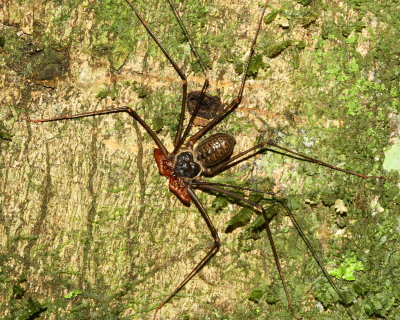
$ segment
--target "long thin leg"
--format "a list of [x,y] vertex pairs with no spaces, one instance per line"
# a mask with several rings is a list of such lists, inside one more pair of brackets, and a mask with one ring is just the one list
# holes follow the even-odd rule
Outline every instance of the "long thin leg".
[[125,106],[123,107],[119,107],[101,110],[70,115],[44,119],[30,119],[22,117],[20,120],[24,120],[30,122],[37,123],[64,120],[80,118],[93,116],[125,112],[131,116],[137,121],[138,121],[151,137],[158,147],[163,153],[166,157],[168,155],[168,151],[160,140],[155,133],[139,115],[130,107]]
[[149,27],[147,23],[142,17],[135,6],[128,0],[126,0],[127,4],[131,7],[137,17],[148,33],[151,37],[156,43],[175,70],[178,74],[182,81],[182,100],[181,111],[177,130],[174,141],[174,146],[176,146],[180,141],[183,129],[183,124],[184,120],[187,101],[187,78],[181,69],[174,60],[156,36]]
[[212,167],[206,168],[204,171],[204,175],[208,176],[212,176],[219,172],[226,170],[228,167],[232,167],[232,163],[236,160],[239,160],[235,163],[237,164],[249,158],[250,157],[244,157],[253,151],[261,148],[264,147],[264,144],[259,144],[257,145],[237,154],[234,156],[226,160],[219,164]]
[[218,123],[237,108],[240,104],[242,100],[244,90],[247,78],[249,66],[250,66],[251,59],[255,52],[255,48],[258,36],[266,10],[268,0],[267,0],[262,11],[253,40],[251,45],[250,52],[245,65],[245,69],[243,74],[240,88],[237,97],[233,99],[231,103],[218,115],[210,122],[204,127],[195,134],[188,140],[187,145],[190,147],[194,145],[199,139],[211,129],[215,127]]
[[155,320],[157,315],[158,311],[176,295],[196,274],[201,270],[220,249],[220,240],[218,234],[209,217],[204,207],[198,198],[193,190],[189,187],[188,189],[189,195],[205,221],[210,231],[213,238],[214,242],[209,251],[188,275],[184,279],[178,286],[162,303],[157,306],[153,315],[153,320]]
[[194,187],[202,190],[206,190],[215,191],[229,196],[249,204],[254,207],[261,211],[264,217],[265,221],[265,226],[274,257],[275,263],[277,267],[285,293],[288,302],[288,306],[291,313],[294,318],[298,319],[294,311],[291,298],[287,287],[285,277],[284,277],[280,262],[270,228],[269,226],[270,220],[267,216],[264,208],[259,204],[240,196],[235,193],[216,186],[205,183],[204,184],[198,183]]
[[[271,219],[267,217],[265,210],[262,206],[230,191],[218,187],[209,183],[198,182],[193,186],[202,190],[207,190],[216,191],[247,203],[261,211],[264,217],[266,230],[273,253],[275,262],[280,276],[288,302],[289,309],[293,316],[296,318],[293,308],[292,303],[286,284],[280,262],[269,225]],[[354,319],[350,310],[347,306],[344,297],[334,283],[319,257],[301,228],[290,209],[288,207],[284,200],[278,199],[274,199],[270,201],[275,201],[281,204],[284,208],[301,237],[331,286],[344,304],[346,311],[351,319]]]
[[266,143],[270,146],[277,148],[289,153],[290,153],[303,159],[307,161],[311,162],[339,171],[343,172],[363,178],[374,178],[385,179],[385,177],[381,176],[370,176],[350,171],[351,170],[342,169],[322,161],[294,151],[284,147],[282,147],[270,141]]
[[298,232],[301,237],[312,254],[315,260],[324,274],[325,277],[328,281],[331,286],[344,304],[345,307],[348,314],[351,319],[353,319],[352,313],[350,311],[346,304],[346,300],[332,280],[329,274],[323,264],[321,260],[313,249],[309,239],[308,239],[298,223],[293,214],[287,205],[285,201],[281,200],[275,199],[275,201],[278,201],[284,208]]
[[205,77],[205,80],[201,92],[201,96],[197,103],[197,104],[191,116],[184,132],[182,136],[179,141],[180,142],[175,143],[174,149],[172,153],[175,155],[182,145],[187,137],[190,131],[203,99],[205,95],[205,93],[209,86],[209,82],[207,73],[206,68],[189,33],[174,4],[172,0],[167,0],[182,30],[182,31],[186,38],[190,46],[192,52],[199,64]]
[[175,155],[181,147],[188,135],[193,125],[194,120],[197,115],[200,108],[202,102],[205,96],[205,93],[209,85],[209,82],[207,78],[204,83],[201,91],[199,100],[197,102],[196,107],[195,107],[191,116],[184,132],[180,140],[173,150],[173,154]]
[[384,179],[384,176],[371,176],[355,172],[337,167],[330,164],[322,161],[318,159],[308,156],[278,145],[270,141],[260,143],[255,146],[248,149],[211,168],[207,168],[203,173],[208,176],[212,176],[219,172],[223,171],[248,159],[254,156],[245,156],[254,150],[261,149],[253,155],[268,151],[272,151],[277,152],[272,149],[268,149],[262,150],[262,148],[271,147],[280,149],[290,154],[281,153],[288,156],[294,155],[300,160],[302,160],[310,162],[333,169],[334,170],[343,172],[363,178],[377,178]]
[[192,40],[188,31],[175,6],[172,1],[173,0],[167,0],[178,22],[190,46],[192,52],[199,64],[206,79],[208,78],[206,68],[198,52],[193,40]]
[[275,195],[275,193],[273,192],[264,191],[246,187],[242,187],[234,185],[219,183],[210,182],[206,182],[198,180],[195,180],[191,182],[191,185],[196,186],[196,185],[205,186],[215,186],[226,187],[244,191],[248,191],[270,195]]

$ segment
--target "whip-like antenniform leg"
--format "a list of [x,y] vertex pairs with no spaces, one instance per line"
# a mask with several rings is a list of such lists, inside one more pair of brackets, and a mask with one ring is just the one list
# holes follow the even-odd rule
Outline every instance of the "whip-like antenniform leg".
[[147,124],[132,108],[128,107],[117,107],[113,108],[101,110],[82,113],[70,115],[56,117],[44,119],[36,119],[20,118],[20,120],[24,120],[30,122],[38,123],[72,119],[74,119],[99,115],[103,115],[117,113],[126,112],[142,125],[142,126],[147,132],[151,137],[159,149],[166,155],[169,155],[167,150],[161,141],[155,133]]

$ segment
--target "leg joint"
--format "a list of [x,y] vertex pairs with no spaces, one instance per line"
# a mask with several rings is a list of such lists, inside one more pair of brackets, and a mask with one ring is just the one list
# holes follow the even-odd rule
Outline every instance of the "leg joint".
[[218,233],[214,238],[214,245],[218,252],[219,248],[220,250],[221,244],[220,239],[218,235]]

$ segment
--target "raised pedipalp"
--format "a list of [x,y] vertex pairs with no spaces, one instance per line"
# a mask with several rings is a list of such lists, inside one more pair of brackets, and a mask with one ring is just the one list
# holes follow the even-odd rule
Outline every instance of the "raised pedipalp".
[[177,196],[180,201],[186,206],[189,206],[191,199],[184,179],[177,176],[173,168],[174,161],[167,158],[167,157],[160,149],[156,148],[154,151],[154,157],[160,174],[168,178],[169,180],[169,189],[173,194]]
[[174,175],[169,177],[169,190],[178,197],[179,200],[186,206],[190,206],[191,198],[189,194],[187,185],[184,179]]
[[154,148],[154,156],[159,172],[161,175],[169,178],[172,175],[173,171],[173,161],[168,159],[166,156],[160,149],[156,148],[155,150]]

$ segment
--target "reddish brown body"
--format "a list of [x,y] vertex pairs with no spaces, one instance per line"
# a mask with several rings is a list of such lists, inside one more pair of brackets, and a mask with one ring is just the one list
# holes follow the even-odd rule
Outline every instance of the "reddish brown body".
[[173,169],[174,161],[169,159],[164,155],[160,149],[156,148],[154,151],[154,157],[158,167],[159,173],[169,179],[169,187],[170,191],[176,195],[185,206],[189,206],[191,199],[187,189],[187,186],[184,179],[176,175]]
[[194,153],[197,159],[202,165],[206,167],[210,167],[222,162],[227,159],[232,155],[234,147],[236,143],[235,139],[231,136],[227,134],[222,133],[218,133],[208,137],[200,142],[195,149]]

